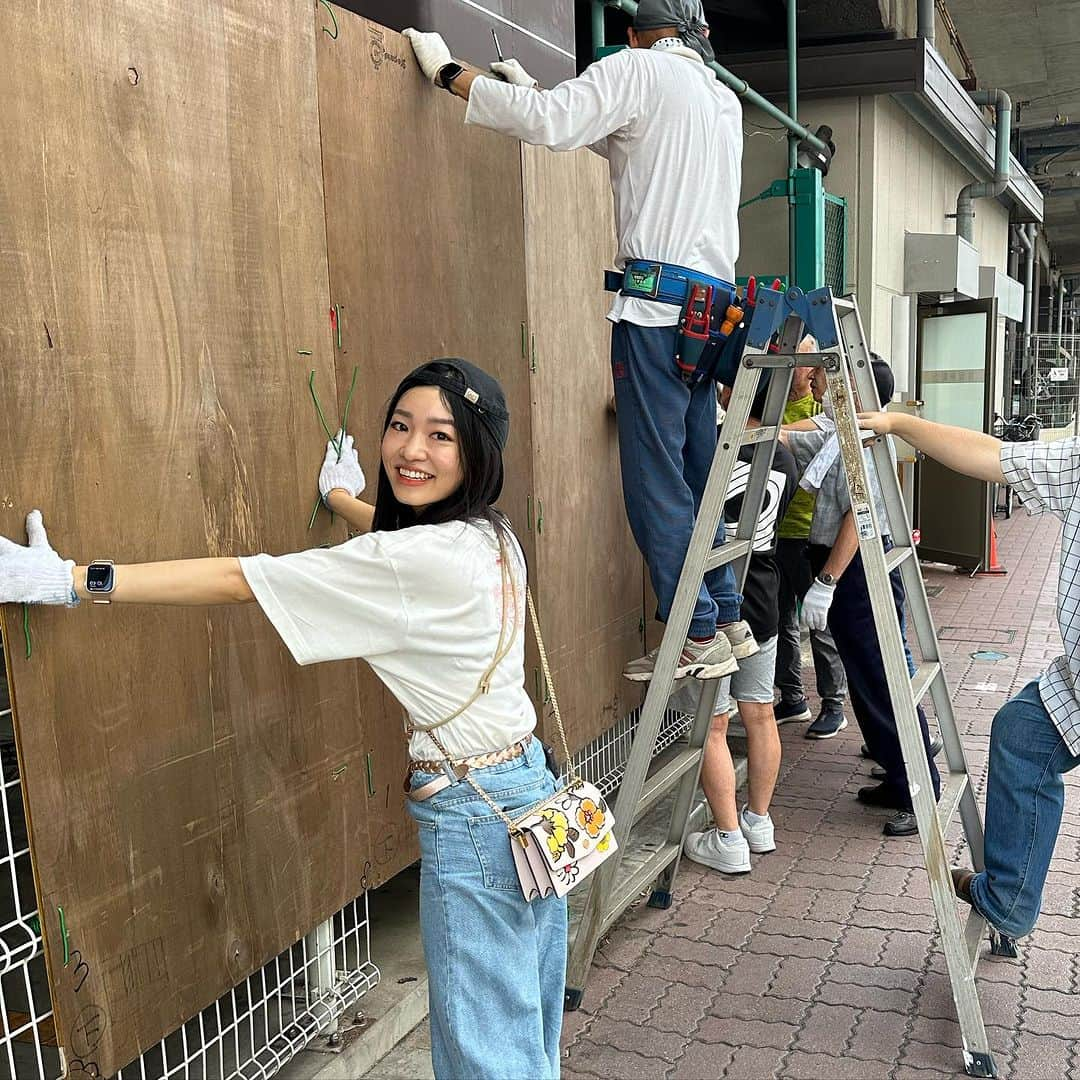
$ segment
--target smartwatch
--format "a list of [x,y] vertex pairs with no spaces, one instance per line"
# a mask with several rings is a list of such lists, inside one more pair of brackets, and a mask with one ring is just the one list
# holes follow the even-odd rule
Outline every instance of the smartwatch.
[[817,580],[827,586],[834,587],[838,581],[835,576],[823,571],[817,575]]
[[447,90],[451,90],[451,82],[459,76],[464,70],[463,66],[455,62],[450,62],[439,69],[436,80],[438,86]]
[[115,567],[113,561],[109,560],[95,559],[86,567],[85,584],[86,591],[91,595],[94,604],[108,604],[112,601],[107,596],[114,590],[115,582]]

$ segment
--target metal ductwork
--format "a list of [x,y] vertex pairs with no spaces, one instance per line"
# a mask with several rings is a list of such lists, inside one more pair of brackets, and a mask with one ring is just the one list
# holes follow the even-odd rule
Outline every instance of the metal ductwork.
[[1005,191],[1008,185],[1010,173],[1010,149],[1012,105],[1010,97],[1003,89],[970,92],[971,100],[978,105],[992,105],[996,111],[995,171],[992,180],[985,182],[972,182],[960,190],[956,206],[956,233],[969,242],[973,242],[974,224],[974,210],[973,201],[978,198],[997,197]]

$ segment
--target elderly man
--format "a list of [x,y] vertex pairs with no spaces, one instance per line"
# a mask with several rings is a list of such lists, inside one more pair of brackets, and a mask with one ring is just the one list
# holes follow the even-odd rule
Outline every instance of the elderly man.
[[879,434],[895,434],[926,455],[963,475],[1012,486],[1032,514],[1049,511],[1064,522],[1058,589],[1058,622],[1066,652],[1052,661],[1039,680],[1030,682],[998,711],[992,724],[988,770],[983,873],[958,868],[952,872],[957,895],[974,906],[998,932],[1013,939],[1030,933],[1039,914],[1043,889],[1060,826],[1064,803],[1063,775],[1080,765],[1080,471],[1080,440],[1072,438],[1050,443],[1005,443],[980,432],[938,424],[900,413],[860,414],[860,425]]
[[[704,316],[724,311],[736,296],[732,283],[739,246],[737,208],[741,179],[741,109],[735,94],[718,82],[705,63],[713,58],[700,0],[641,0],[628,36],[630,47],[593,63],[582,75],[545,91],[513,59],[491,65],[499,80],[454,61],[440,35],[405,31],[425,76],[469,102],[465,120],[556,151],[588,147],[608,160],[615,205],[620,289],[607,316],[613,324],[611,349],[624,498],[631,528],[647,564],[658,603],[657,618],[666,623],[716,445],[714,386],[689,360],[679,321],[696,302]],[[747,623],[740,619],[740,599],[731,569],[727,565],[708,574],[700,590],[676,675],[712,678],[730,674],[759,648]],[[629,663],[623,674],[633,681],[651,680],[656,651]]]

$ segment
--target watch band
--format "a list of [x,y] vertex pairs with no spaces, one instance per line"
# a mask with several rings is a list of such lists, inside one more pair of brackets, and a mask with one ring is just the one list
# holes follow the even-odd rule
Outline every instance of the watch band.
[[464,71],[464,67],[460,64],[452,61],[440,68],[436,78],[436,84],[440,87],[447,90],[451,90],[451,83],[455,79]]

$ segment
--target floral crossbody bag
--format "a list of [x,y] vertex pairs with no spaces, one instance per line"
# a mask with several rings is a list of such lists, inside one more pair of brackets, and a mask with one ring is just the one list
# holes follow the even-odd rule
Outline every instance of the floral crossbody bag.
[[[561,744],[570,775],[564,788],[516,819],[510,817],[468,773],[464,778],[505,823],[523,897],[528,901],[553,895],[562,897],[617,851],[612,810],[597,787],[579,776],[573,765],[530,588],[526,587],[527,606]],[[514,623],[517,627],[516,597],[509,571],[509,560],[502,535],[498,531],[503,580],[503,609],[499,640],[494,659],[468,704],[487,691],[493,670],[508,653],[515,634],[506,645],[507,594],[514,596]],[[431,728],[422,728],[446,760],[453,767],[453,761]],[[452,714],[458,717],[467,705]]]

